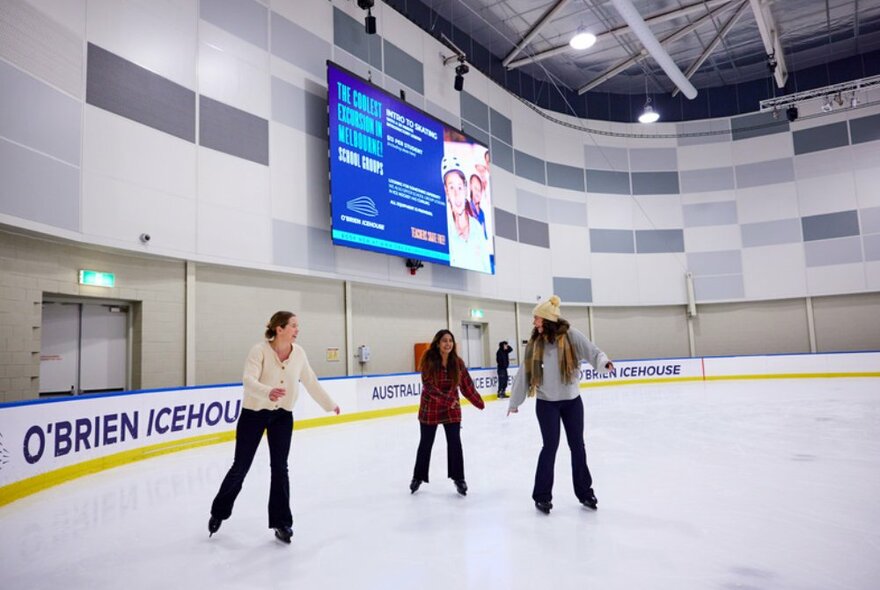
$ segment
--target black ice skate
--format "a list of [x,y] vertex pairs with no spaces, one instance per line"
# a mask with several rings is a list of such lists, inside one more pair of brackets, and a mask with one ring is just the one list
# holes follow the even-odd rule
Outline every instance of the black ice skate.
[[411,491],[411,494],[415,493],[419,488],[421,484],[421,480],[417,479],[413,478],[415,479],[412,479],[409,487]]
[[274,529],[276,538],[280,540],[285,543],[290,544],[293,532],[291,527],[286,526],[284,527],[278,527]]
[[589,495],[583,500],[580,502],[587,508],[593,510],[597,510],[598,501],[592,489],[589,490]]
[[545,514],[549,514],[553,506],[551,502],[547,501],[536,501],[535,506],[538,510]]
[[221,526],[222,520],[213,516],[211,516],[208,523],[209,537],[210,537],[219,530],[220,526]]
[[453,480],[457,491],[460,495],[465,496],[467,495],[468,488],[465,480]]

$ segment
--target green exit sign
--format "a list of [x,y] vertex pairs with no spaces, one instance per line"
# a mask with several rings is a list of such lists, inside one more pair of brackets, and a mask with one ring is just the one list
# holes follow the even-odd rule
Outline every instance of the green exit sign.
[[79,271],[79,284],[84,285],[104,287],[115,287],[115,275],[112,273],[83,269]]
[[471,318],[476,319],[480,319],[484,317],[484,313],[482,309],[471,309],[470,312]]

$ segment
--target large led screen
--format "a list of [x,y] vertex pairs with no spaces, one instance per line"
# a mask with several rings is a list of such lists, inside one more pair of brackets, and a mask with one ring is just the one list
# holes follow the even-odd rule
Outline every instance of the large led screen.
[[332,241],[336,244],[494,274],[495,264],[489,152],[485,145],[328,61],[329,144],[332,230]]

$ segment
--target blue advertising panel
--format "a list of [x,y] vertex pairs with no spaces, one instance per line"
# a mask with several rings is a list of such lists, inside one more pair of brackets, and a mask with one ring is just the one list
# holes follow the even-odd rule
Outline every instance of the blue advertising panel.
[[332,234],[334,244],[433,262],[486,273],[494,273],[494,228],[491,214],[488,149],[480,143],[328,61],[329,140]]

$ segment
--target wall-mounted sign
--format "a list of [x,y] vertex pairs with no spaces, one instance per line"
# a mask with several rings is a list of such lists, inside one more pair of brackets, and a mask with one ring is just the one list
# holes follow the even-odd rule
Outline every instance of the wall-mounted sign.
[[115,287],[115,275],[112,273],[98,271],[86,269],[81,269],[79,272],[79,284],[84,285],[104,287]]

